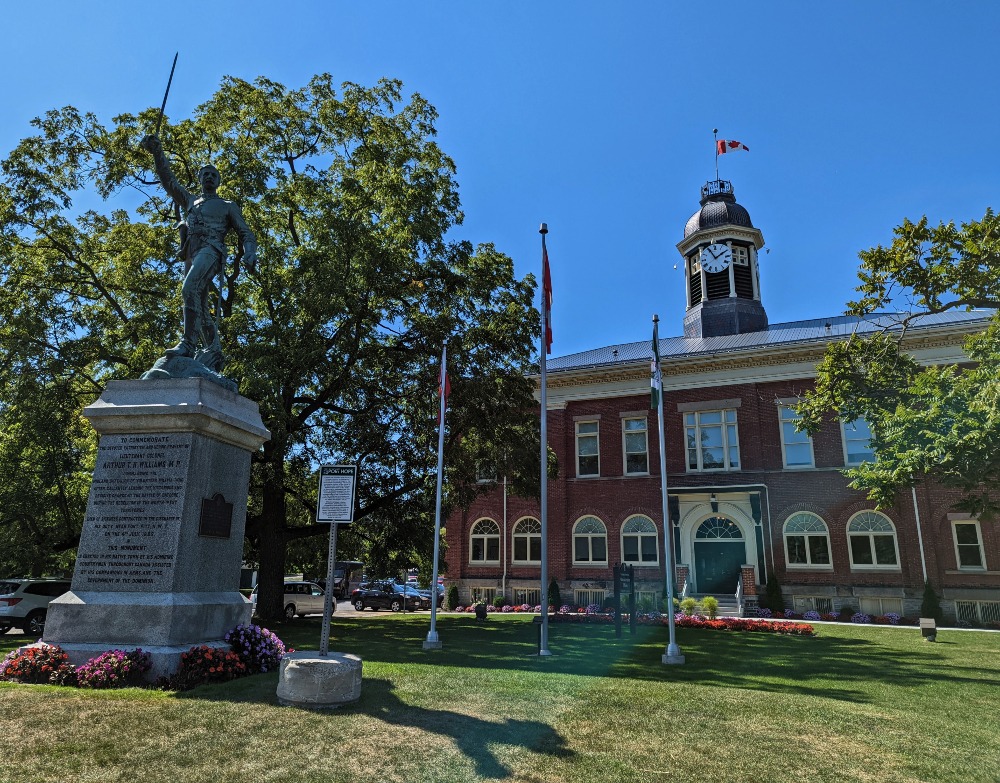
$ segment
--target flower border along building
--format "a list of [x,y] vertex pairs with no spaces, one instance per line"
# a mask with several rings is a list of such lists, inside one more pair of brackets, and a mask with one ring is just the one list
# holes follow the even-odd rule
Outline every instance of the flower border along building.
[[[563,601],[583,605],[601,602],[612,590],[612,567],[619,562],[633,564],[639,600],[660,601],[667,572],[675,581],[677,594],[726,596],[759,594],[770,576],[778,578],[787,605],[797,611],[851,609],[873,614],[919,615],[925,579],[940,593],[945,612],[973,622],[1000,622],[1000,537],[993,526],[953,510],[956,494],[920,484],[883,511],[849,485],[841,470],[871,458],[866,423],[829,421],[813,438],[795,431],[794,403],[813,385],[815,367],[830,342],[895,326],[894,316],[835,317],[770,325],[760,297],[757,253],[765,242],[726,180],[703,185],[700,208],[688,221],[678,247],[684,262],[687,294],[682,336],[659,339],[663,375],[669,520],[674,563],[665,564],[656,411],[649,408],[651,343],[647,341],[611,346],[548,360],[548,439],[559,460],[559,478],[549,483],[548,544],[550,579],[557,581]],[[449,577],[458,583],[463,602],[502,593],[516,604],[540,602],[540,529],[538,500],[505,495],[502,483],[450,518],[447,527]],[[959,312],[923,317],[907,328],[904,348],[924,364],[948,364],[967,361],[961,346],[968,335],[983,330],[991,313]]]

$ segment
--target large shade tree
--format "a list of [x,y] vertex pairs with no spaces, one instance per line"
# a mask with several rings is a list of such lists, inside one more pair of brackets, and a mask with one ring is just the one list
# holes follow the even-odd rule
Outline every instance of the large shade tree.
[[[222,172],[221,196],[238,201],[259,242],[258,263],[246,269],[234,247],[220,288],[227,375],[238,381],[241,393],[258,402],[271,438],[254,457],[247,530],[249,558],[260,562],[260,614],[277,617],[288,542],[325,532],[314,520],[316,465],[343,461],[360,465],[357,525],[343,537],[352,554],[376,544],[387,567],[427,555],[431,542],[439,356],[447,341],[452,392],[447,437],[448,503],[465,503],[476,490],[475,463],[499,453],[510,456],[529,488],[539,436],[528,373],[536,324],[533,278],[515,279],[512,261],[488,243],[477,246],[451,237],[462,218],[453,163],[434,142],[436,112],[419,94],[404,98],[399,82],[337,86],[325,74],[294,90],[262,78],[252,83],[231,78],[187,120],[163,123],[160,136],[176,175],[193,192],[199,165],[211,161]],[[177,214],[150,171],[151,159],[137,144],[155,124],[155,111],[119,115],[109,125],[69,107],[49,112],[0,165],[0,430],[16,421],[35,451],[55,450],[43,476],[40,458],[24,453],[9,457],[8,438],[0,444],[0,477],[15,479],[1,490],[16,498],[28,485],[17,477],[17,462],[38,467],[34,495],[45,507],[49,540],[70,548],[80,527],[89,445],[77,412],[113,378],[137,378],[177,336],[180,307]],[[25,513],[5,502],[3,524],[31,536]]]
[[853,486],[866,491],[881,507],[891,505],[898,492],[920,481],[931,481],[960,491],[959,509],[990,517],[1000,510],[1000,380],[1000,321],[995,314],[987,330],[968,339],[965,348],[971,362],[965,366],[921,366],[904,350],[909,329],[928,314],[950,311],[1000,308],[1000,219],[989,209],[982,219],[957,226],[953,223],[932,226],[926,217],[915,223],[908,220],[895,229],[893,243],[861,252],[859,299],[849,304],[849,313],[865,315],[891,309],[904,311],[884,320],[887,328],[866,338],[856,337],[830,345],[818,368],[816,387],[799,407],[806,428],[815,432],[828,414],[849,422],[863,416],[871,428],[876,459],[848,472]]

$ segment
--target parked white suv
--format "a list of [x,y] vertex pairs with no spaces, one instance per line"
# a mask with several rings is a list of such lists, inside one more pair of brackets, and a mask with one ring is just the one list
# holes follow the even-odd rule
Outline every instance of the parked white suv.
[[[324,610],[325,596],[324,589],[314,582],[302,581],[285,581],[284,586],[284,612],[286,619],[290,620],[297,615],[303,617],[309,614],[322,614]],[[253,609],[253,613],[256,615],[258,586],[254,587],[250,599]],[[336,600],[334,597],[332,607],[333,611],[336,611]]]
[[0,579],[0,633],[6,633],[14,627],[19,627],[27,635],[42,636],[48,604],[52,599],[70,590],[71,582],[65,579]]

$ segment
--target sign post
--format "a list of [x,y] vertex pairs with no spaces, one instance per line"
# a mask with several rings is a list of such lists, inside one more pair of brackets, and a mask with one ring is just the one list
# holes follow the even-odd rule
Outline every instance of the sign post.
[[357,476],[357,466],[352,465],[321,466],[316,519],[318,523],[331,523],[331,528],[328,553],[328,566],[320,647],[320,656],[328,657],[330,628],[333,605],[333,595],[335,584],[336,551],[338,523],[353,523]]

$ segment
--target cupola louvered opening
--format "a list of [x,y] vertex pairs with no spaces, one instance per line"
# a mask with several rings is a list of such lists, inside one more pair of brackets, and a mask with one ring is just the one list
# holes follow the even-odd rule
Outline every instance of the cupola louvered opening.
[[707,299],[712,300],[726,298],[730,297],[730,287],[729,272],[727,268],[721,272],[715,273],[706,273],[706,279]]
[[734,268],[734,280],[736,293],[739,298],[754,299],[753,290],[752,273],[749,266],[742,266],[736,265]]
[[702,297],[702,291],[700,267],[693,257],[690,262],[689,267],[692,271],[689,280],[691,294],[690,299],[691,303],[695,304],[701,301]]

